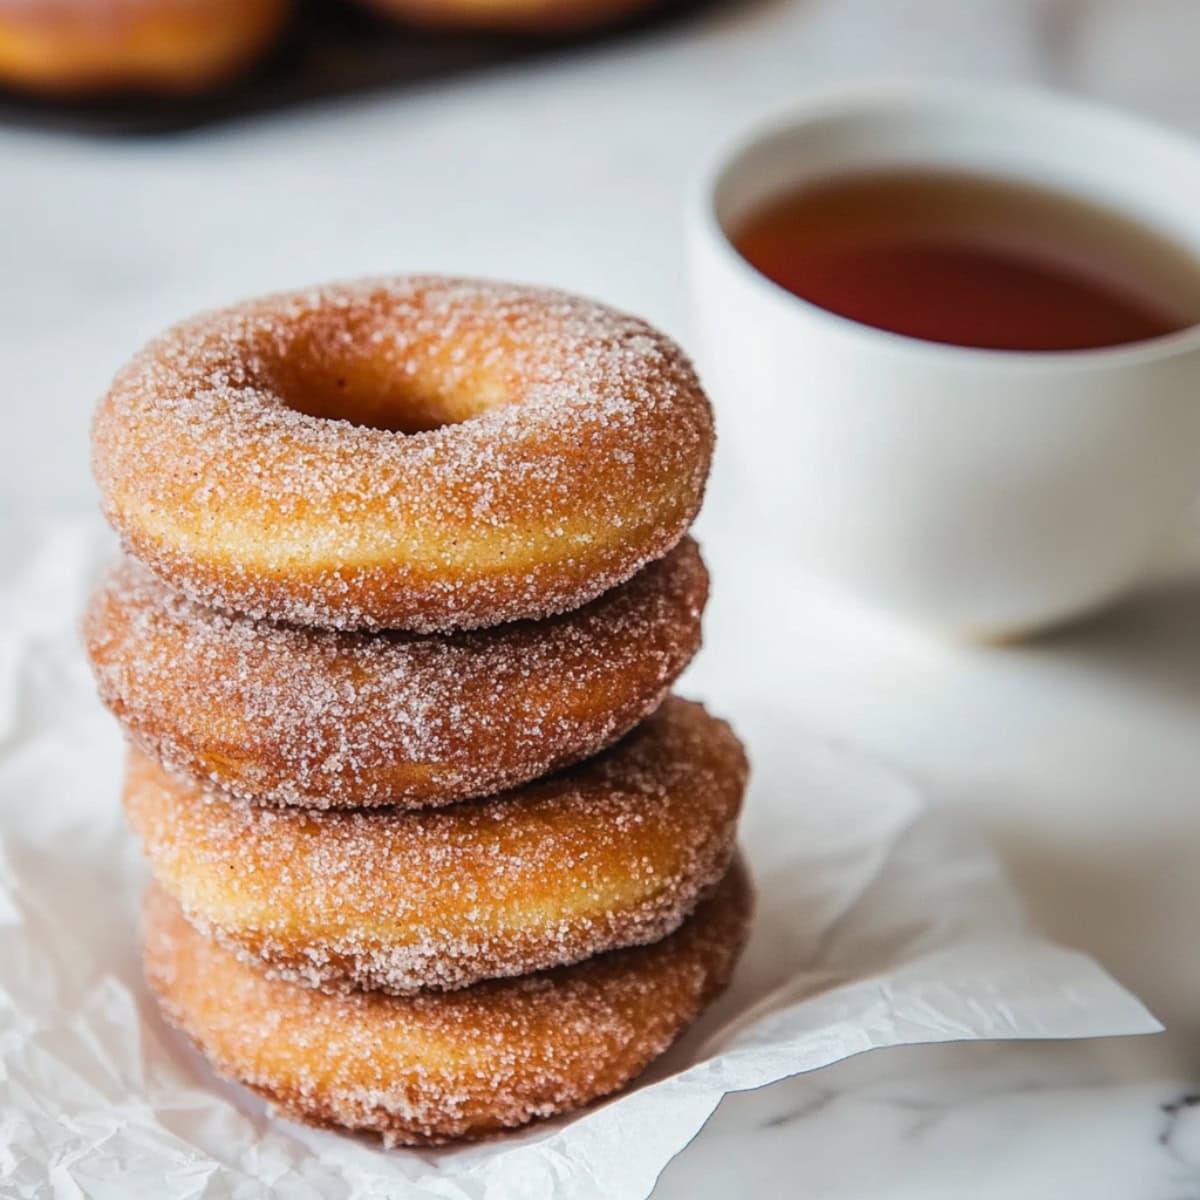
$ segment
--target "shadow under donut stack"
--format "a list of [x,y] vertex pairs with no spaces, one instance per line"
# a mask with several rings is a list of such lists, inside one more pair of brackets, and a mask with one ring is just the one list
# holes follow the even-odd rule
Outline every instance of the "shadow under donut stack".
[[668,692],[698,648],[708,575],[687,530],[701,502],[712,450],[711,410],[685,358],[671,342],[638,320],[562,293],[472,281],[413,276],[274,296],[183,323],[149,346],[116,378],[93,423],[94,467],[106,511],[129,553],[96,588],[85,621],[85,639],[102,697],[130,738],[124,807],[154,874],[143,915],[145,971],[167,1018],[191,1036],[215,1066],[302,1121],[374,1132],[395,1143],[422,1144],[484,1134],[575,1108],[622,1086],[669,1046],[729,980],[749,922],[751,887],[733,852],[747,762],[729,726]]

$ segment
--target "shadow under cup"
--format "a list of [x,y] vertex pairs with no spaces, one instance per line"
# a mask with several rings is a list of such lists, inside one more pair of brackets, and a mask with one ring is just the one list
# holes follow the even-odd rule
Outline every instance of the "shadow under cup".
[[1182,517],[1200,489],[1200,326],[1121,346],[1066,351],[997,351],[916,340],[839,317],[775,285],[741,256],[731,241],[750,214],[783,194],[843,176],[901,170],[994,176],[1064,193],[1123,215],[1179,246],[1180,255],[1200,260],[1200,150],[1187,140],[1117,112],[1042,92],[915,83],[823,97],[742,140],[703,177],[692,202],[689,224],[693,295],[701,334],[698,356],[723,428],[740,452],[753,500],[773,540],[793,559],[868,601],[939,631],[980,638],[1010,637],[1062,621],[1118,596],[1154,569],[1180,535]]

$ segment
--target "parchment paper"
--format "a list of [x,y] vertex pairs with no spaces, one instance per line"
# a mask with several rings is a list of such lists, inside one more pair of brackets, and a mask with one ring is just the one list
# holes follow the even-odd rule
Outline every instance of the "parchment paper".
[[368,1140],[316,1132],[266,1116],[260,1103],[214,1077],[198,1054],[160,1021],[140,977],[134,926],[144,873],[117,811],[122,746],[114,724],[97,704],[77,640],[78,615],[89,581],[113,547],[95,524],[65,522],[0,526],[0,1195],[14,1197],[182,1200],[195,1197],[378,1198],[440,1197],[467,1200],[621,1200],[646,1197],[665,1164],[696,1134],[726,1092],[757,1087],[879,1046],[967,1039],[1080,1037],[1154,1031],[1155,1020],[1088,958],[1050,944],[1028,927],[994,857],[951,814],[928,804],[913,783],[858,753],[824,744],[789,721],[786,691],[769,682],[730,711],[714,696],[711,706],[733,719],[749,746],[755,772],[742,835],[760,896],[754,935],[730,993],[637,1087],[586,1112],[480,1145],[427,1153],[384,1151]]

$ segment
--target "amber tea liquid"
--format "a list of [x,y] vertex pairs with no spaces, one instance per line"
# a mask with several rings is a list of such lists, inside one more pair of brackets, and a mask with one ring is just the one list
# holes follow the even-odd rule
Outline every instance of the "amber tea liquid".
[[829,311],[870,326],[929,341],[1004,350],[1059,351],[1121,345],[1166,335],[1200,322],[1200,264],[1174,242],[1132,218],[1089,201],[1023,183],[970,175],[923,171],[892,171],[851,175],[783,194],[751,214],[734,233],[734,246],[757,270],[792,293]]

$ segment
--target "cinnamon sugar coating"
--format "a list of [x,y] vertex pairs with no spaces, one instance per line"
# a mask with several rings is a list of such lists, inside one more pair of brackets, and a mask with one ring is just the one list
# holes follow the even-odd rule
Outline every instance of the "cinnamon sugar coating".
[[0,5],[0,83],[44,95],[67,96],[135,91],[171,95],[200,92],[220,85],[258,60],[281,31],[292,8],[289,0],[4,0]]
[[359,992],[333,996],[270,977],[194,929],[166,893],[153,886],[146,902],[143,945],[146,975],[168,1020],[191,1036],[218,1072],[265,1095],[279,1112],[305,1122],[379,1134],[389,1143],[420,1145],[476,1137],[574,1109],[623,1086],[663,1052],[727,984],[745,937],[751,905],[750,885],[740,863],[676,933],[652,945],[605,954],[573,966],[450,992],[401,997]]
[[743,750],[728,726],[693,703],[673,698],[624,740],[587,762],[503,795],[431,811],[315,812],[257,807],[212,794],[170,775],[136,750],[131,753],[125,791],[125,810],[158,882],[179,901],[192,923],[270,973],[332,991],[360,987],[402,994],[421,989],[449,989],[575,962],[607,950],[656,941],[676,929],[729,864],[747,771]]
[[694,542],[687,538],[673,552],[580,610],[544,620],[442,636],[396,633],[362,634],[300,629],[220,615],[173,591],[130,559],[117,566],[95,589],[84,623],[84,639],[102,698],[140,747],[180,771],[257,802],[315,807],[433,806],[514,786],[602,749],[655,709],[698,648],[708,578]]
[[184,322],[150,345],[119,373],[93,420],[93,465],[106,513],[130,551],[160,576],[211,606],[291,623],[338,628],[396,628],[433,632],[533,619],[579,607],[670,550],[680,540],[701,504],[713,444],[712,413],[689,362],[674,343],[634,317],[559,292],[498,283],[425,276],[365,281],[269,297]]

